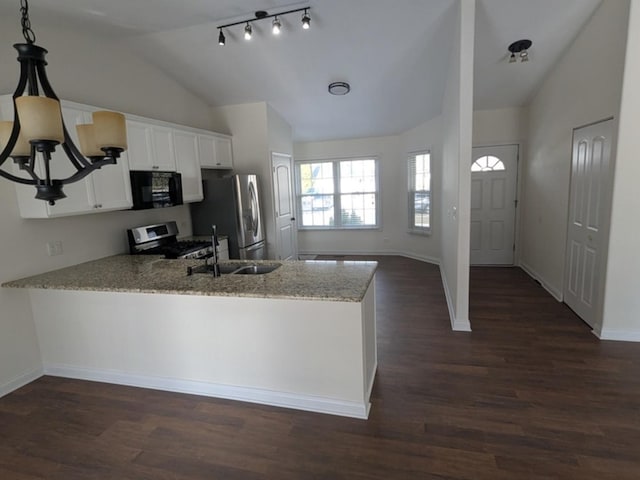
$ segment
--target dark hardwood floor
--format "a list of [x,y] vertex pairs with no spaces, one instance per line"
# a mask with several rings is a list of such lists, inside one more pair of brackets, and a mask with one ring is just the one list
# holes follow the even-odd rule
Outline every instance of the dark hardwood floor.
[[640,479],[640,344],[600,342],[570,310],[553,299],[518,268],[473,268],[471,275],[471,303],[472,333],[452,333],[438,267],[401,257],[377,257],[380,263],[377,277],[379,366],[373,393],[370,419],[366,421],[172,393],[47,377],[42,378],[0,400],[0,480],[61,479],[175,480],[214,479],[488,479]]

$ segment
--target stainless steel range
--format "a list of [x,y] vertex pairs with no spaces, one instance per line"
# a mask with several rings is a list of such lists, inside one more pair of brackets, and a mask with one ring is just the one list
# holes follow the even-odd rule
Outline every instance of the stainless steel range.
[[177,259],[196,258],[205,258],[213,255],[213,250],[212,243],[207,241],[177,241],[178,229],[175,221],[158,224],[138,227],[127,230],[127,232],[131,254],[144,254],[165,255],[165,258]]

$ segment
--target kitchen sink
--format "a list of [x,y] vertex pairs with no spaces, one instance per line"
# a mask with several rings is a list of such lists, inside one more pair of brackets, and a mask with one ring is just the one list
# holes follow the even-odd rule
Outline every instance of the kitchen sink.
[[[275,270],[281,266],[281,263],[273,264],[219,264],[219,270],[221,274],[226,275],[260,275],[269,273]],[[187,270],[187,275],[196,274],[208,274],[212,275],[213,269],[213,265],[207,265],[202,265],[195,267],[189,267]]]
[[270,265],[247,265],[240,268],[230,273],[232,274],[253,275],[259,275],[269,273],[275,270],[281,266],[280,264]]

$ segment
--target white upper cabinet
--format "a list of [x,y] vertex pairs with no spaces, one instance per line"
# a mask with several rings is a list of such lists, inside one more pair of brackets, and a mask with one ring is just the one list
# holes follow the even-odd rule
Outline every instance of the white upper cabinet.
[[171,128],[150,123],[134,120],[127,118],[127,125],[128,147],[130,170],[143,170],[176,171],[176,165],[173,147],[173,136]]
[[[129,170],[180,172],[182,177],[183,199],[185,203],[201,201],[203,197],[200,167],[228,169],[232,168],[231,138],[225,135],[131,115],[126,115],[128,147],[118,160],[116,165],[106,165],[76,182],[64,186],[63,190],[67,197],[51,205],[44,201],[35,199],[36,190],[33,186],[15,184],[20,213],[23,218],[45,218],[75,215],[114,210],[125,210],[132,207],[132,196]],[[91,114],[97,107],[62,101],[62,113],[66,127],[75,145],[79,147],[75,125],[92,122]],[[52,155],[50,165],[52,178],[67,178],[76,171],[60,145]],[[12,120],[14,115],[12,96],[0,96],[0,119]],[[14,164],[13,169],[14,175],[25,178],[30,178]],[[38,174],[42,176],[43,165],[37,164]],[[13,161],[7,160],[6,166]]]
[[231,137],[216,135],[198,134],[198,139],[200,154],[200,162],[201,168],[220,169],[233,169]]
[[201,201],[203,198],[203,194],[200,167],[197,135],[193,132],[177,130],[173,130],[173,140],[177,170],[181,175],[182,179],[183,197],[184,203]]

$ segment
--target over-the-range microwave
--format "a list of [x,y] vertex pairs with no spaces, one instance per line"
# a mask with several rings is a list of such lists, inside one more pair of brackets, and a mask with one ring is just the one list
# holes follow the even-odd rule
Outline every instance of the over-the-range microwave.
[[136,210],[169,207],[183,204],[183,200],[181,174],[176,172],[154,171],[130,171],[133,205],[132,209]]

